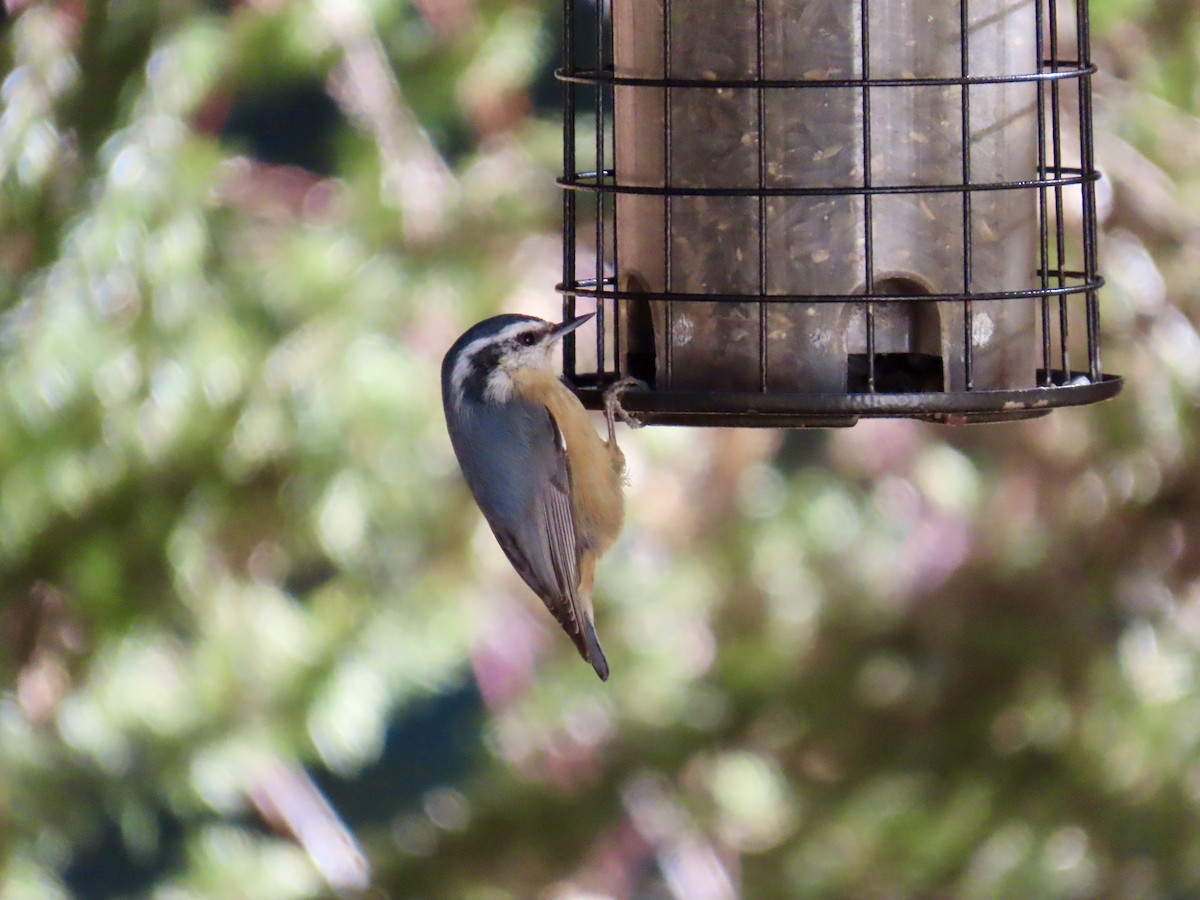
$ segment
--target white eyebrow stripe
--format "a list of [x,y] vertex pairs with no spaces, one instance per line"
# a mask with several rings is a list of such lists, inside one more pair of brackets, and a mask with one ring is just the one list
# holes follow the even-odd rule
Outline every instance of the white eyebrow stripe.
[[541,329],[545,325],[536,321],[520,321],[507,326],[495,334],[479,338],[466,345],[460,353],[451,375],[451,385],[456,405],[461,402],[463,395],[463,384],[468,376],[473,358],[478,351],[486,346],[504,341],[517,334],[533,329]]

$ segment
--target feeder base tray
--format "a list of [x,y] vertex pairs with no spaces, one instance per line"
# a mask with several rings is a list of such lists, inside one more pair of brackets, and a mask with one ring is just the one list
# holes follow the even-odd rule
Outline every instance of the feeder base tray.
[[[861,418],[910,418],[945,424],[1004,422],[1041,417],[1056,408],[1090,404],[1113,397],[1121,391],[1123,378],[1105,374],[1099,382],[1091,382],[1084,373],[1072,372],[1070,378],[1064,378],[1059,370],[1051,374],[1054,386],[1004,391],[829,393],[763,393],[755,392],[627,391],[620,399],[625,410],[646,424],[721,427],[765,427],[788,428],[853,426]],[[603,409],[602,388],[581,378],[571,385],[587,409]],[[1038,372],[1039,383],[1045,373]]]

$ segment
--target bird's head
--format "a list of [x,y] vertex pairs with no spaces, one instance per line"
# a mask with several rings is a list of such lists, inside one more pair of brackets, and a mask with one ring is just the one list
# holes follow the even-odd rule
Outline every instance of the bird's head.
[[442,384],[444,397],[457,408],[464,402],[487,403],[503,403],[510,399],[514,389],[513,374],[522,370],[550,370],[553,351],[560,340],[590,319],[591,313],[556,324],[531,316],[507,314],[487,319],[472,327],[459,338],[446,354],[442,368]]

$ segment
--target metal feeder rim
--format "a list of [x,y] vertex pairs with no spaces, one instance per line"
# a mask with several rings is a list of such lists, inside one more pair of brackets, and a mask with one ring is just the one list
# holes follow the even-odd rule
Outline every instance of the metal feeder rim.
[[[951,417],[978,414],[1016,417],[1063,407],[1089,404],[1112,398],[1121,391],[1125,380],[1120,376],[1104,374],[1100,381],[1009,390],[885,393],[767,393],[748,391],[721,392],[671,391],[626,391],[621,398],[621,405],[632,415],[645,414],[646,422],[654,422],[656,416],[736,417],[751,414],[767,417],[819,418],[862,417]],[[572,389],[588,409],[603,409],[603,388],[576,384]],[[1072,372],[1072,379],[1087,379],[1086,373]]]
[[573,178],[559,177],[555,183],[565,190],[599,194],[614,194],[683,197],[822,197],[891,195],[1025,191],[1067,187],[1097,182],[1100,178],[1099,172],[1089,172],[1042,179],[998,182],[885,185],[844,185],[813,187],[693,187],[621,184],[617,182],[602,183],[593,173],[582,173]]
[[[641,88],[675,89],[752,89],[835,88],[944,87],[1018,83],[1051,82],[1089,77],[1098,70],[1095,64],[1083,65],[1079,60],[1046,61],[1042,64],[1055,67],[1052,71],[996,75],[890,78],[813,79],[731,79],[655,78],[617,75],[608,69],[567,70],[560,68],[554,72],[556,80],[569,83]],[[1072,66],[1064,70],[1063,65]]]
[[[591,297],[603,300],[616,300],[658,302],[692,302],[746,304],[775,303],[787,304],[808,303],[922,302],[962,302],[1009,300],[1036,300],[1098,291],[1105,283],[1102,277],[1077,284],[1008,291],[920,294],[915,295],[878,293],[868,294],[831,294],[827,295],[789,294],[750,295],[681,293],[599,289],[586,286],[590,281],[581,281],[570,287],[562,283],[556,285],[557,292],[568,297]],[[1049,272],[1047,277],[1078,278],[1083,277],[1082,272]]]
[[[708,413],[639,413],[638,418],[642,425],[696,427],[798,429],[853,427],[864,417],[855,415],[770,414],[751,412],[741,412],[736,414]],[[946,425],[1009,423],[1048,416],[1054,410],[1047,408],[1015,412],[959,414],[933,414],[915,413],[891,416]]]

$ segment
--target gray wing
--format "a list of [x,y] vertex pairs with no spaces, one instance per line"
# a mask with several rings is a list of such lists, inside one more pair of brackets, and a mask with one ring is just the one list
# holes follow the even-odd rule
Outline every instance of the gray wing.
[[458,453],[465,477],[500,545],[518,573],[542,601],[574,643],[583,658],[591,663],[601,678],[607,678],[608,668],[580,594],[579,566],[582,549],[576,531],[570,496],[570,479],[563,437],[546,408],[515,400],[498,411],[480,414],[464,434],[473,438],[471,446],[475,451],[485,447],[487,452],[474,452],[467,461]]

